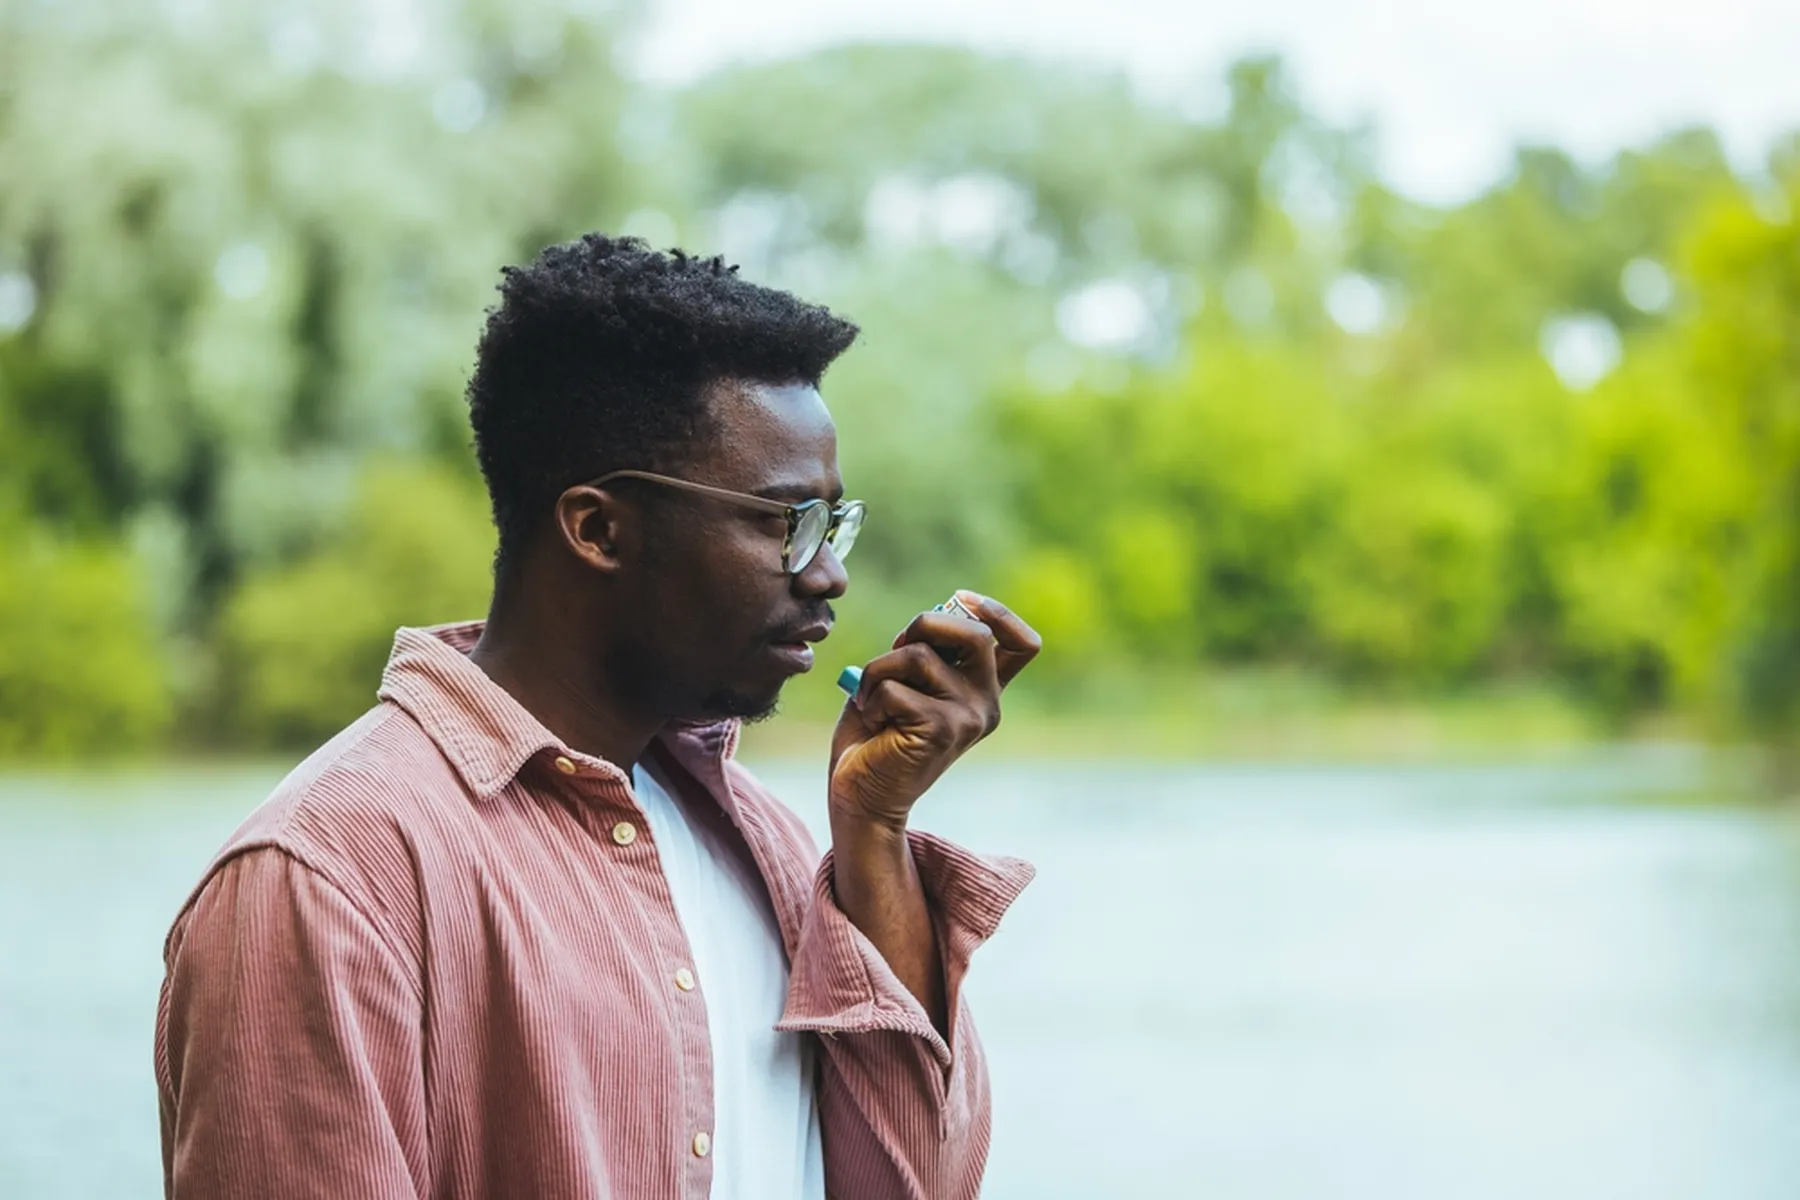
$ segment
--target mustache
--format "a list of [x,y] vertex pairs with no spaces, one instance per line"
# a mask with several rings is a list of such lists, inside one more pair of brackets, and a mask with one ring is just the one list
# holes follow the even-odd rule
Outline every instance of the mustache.
[[830,625],[835,623],[835,615],[829,603],[825,602],[809,610],[804,615],[791,619],[767,633],[767,640],[771,642],[797,641],[803,631],[820,624]]

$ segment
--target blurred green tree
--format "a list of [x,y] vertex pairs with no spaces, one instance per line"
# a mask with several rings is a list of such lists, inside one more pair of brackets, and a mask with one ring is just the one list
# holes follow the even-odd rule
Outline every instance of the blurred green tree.
[[117,549],[103,544],[60,541],[40,532],[23,534],[15,524],[0,541],[0,756],[117,756],[154,748],[167,730],[174,711],[166,665],[159,652],[150,613],[132,560]]
[[[633,83],[616,50],[636,14],[549,0],[427,0],[406,29],[375,36],[365,8],[333,0],[138,8],[112,0],[0,6],[0,595],[18,637],[0,640],[0,752],[152,743],[182,710],[190,728],[263,744],[315,740],[365,707],[395,625],[479,614],[491,541],[469,463],[461,384],[498,267],[595,226],[724,253],[752,275],[826,301],[862,322],[867,336],[827,380],[848,484],[872,509],[836,644],[846,660],[878,652],[909,615],[968,583],[998,590],[1052,637],[1042,688],[1078,699],[1091,672],[1283,665],[1380,685],[1430,688],[1525,676],[1572,688],[1604,712],[1729,713],[1763,737],[1800,743],[1800,367],[1799,139],[1777,144],[1768,166],[1785,191],[1739,178],[1710,131],[1684,129],[1590,165],[1548,146],[1521,147],[1508,176],[1466,203],[1432,208],[1396,195],[1372,170],[1373,132],[1319,120],[1278,60],[1247,58],[1173,105],[1144,98],[1118,76],[934,45],[848,46],[721,71],[675,92]],[[839,702],[826,679],[799,707],[823,715]]]
[[1792,173],[1777,198],[1784,210],[1772,217],[1743,198],[1722,202],[1703,219],[1685,248],[1684,265],[1694,293],[1694,306],[1682,332],[1682,344],[1691,364],[1698,401],[1726,438],[1717,468],[1741,500],[1741,517],[1708,550],[1735,568],[1718,604],[1725,609],[1723,659],[1729,694],[1751,729],[1788,747],[1790,773],[1800,766],[1800,232],[1793,215],[1800,202],[1800,172]]
[[183,628],[197,629],[236,577],[307,550],[327,513],[346,499],[359,458],[377,452],[463,457],[462,380],[498,264],[624,214],[624,167],[614,136],[627,91],[613,58],[612,29],[561,4],[465,2],[420,6],[418,37],[436,52],[412,65],[370,40],[366,15],[352,5],[202,4],[180,20],[104,0],[55,6],[9,6],[0,15],[7,68],[0,131],[0,266],[31,289],[31,313],[8,344],[1,403],[32,439],[9,453],[28,459],[40,517],[121,528],[135,514],[169,513],[185,532]]
[[230,598],[221,616],[220,722],[231,736],[257,744],[302,745],[324,739],[374,704],[376,688],[397,627],[484,617],[491,585],[490,568],[495,542],[482,489],[466,476],[431,466],[376,464],[362,473],[347,523],[328,546],[296,562],[252,576]]

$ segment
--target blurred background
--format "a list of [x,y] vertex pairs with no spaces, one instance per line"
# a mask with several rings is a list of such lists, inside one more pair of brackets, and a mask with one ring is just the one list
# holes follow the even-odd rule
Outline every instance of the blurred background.
[[[1290,0],[1216,14],[1169,0],[1008,4],[545,0],[0,0],[0,1138],[0,1196],[153,1196],[159,1187],[150,1037],[163,931],[215,847],[296,760],[369,705],[395,627],[481,615],[493,542],[461,394],[500,266],[593,228],[714,254],[858,320],[865,338],[826,378],[849,490],[871,505],[828,663],[861,661],[957,585],[998,594],[1042,630],[1049,649],[1011,696],[1007,727],[921,809],[922,823],[1043,870],[974,974],[998,1095],[991,1197],[1793,1197],[1800,1185],[1800,133],[1800,12],[1771,0],[1652,4],[1537,0],[1453,13],[1413,0],[1349,7]],[[835,665],[792,684],[783,716],[750,732],[744,752],[810,821],[819,822]]]

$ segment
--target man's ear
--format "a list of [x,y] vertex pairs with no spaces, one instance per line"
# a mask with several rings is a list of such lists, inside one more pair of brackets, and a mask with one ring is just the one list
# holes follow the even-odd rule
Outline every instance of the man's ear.
[[638,531],[637,515],[613,493],[605,489],[582,485],[568,488],[558,498],[554,512],[557,531],[565,548],[584,564],[596,570],[610,573],[618,570]]

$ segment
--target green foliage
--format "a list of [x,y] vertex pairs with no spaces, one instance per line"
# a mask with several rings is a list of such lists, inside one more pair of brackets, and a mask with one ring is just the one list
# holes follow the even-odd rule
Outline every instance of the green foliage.
[[1384,456],[1346,475],[1346,488],[1331,513],[1327,532],[1302,560],[1307,623],[1325,660],[1351,673],[1422,679],[1462,677],[1492,646],[1508,601],[1503,552],[1508,517],[1500,499],[1439,461],[1408,462]]
[[[1013,193],[1010,219],[991,231],[960,223],[944,240],[1031,280],[1139,265],[1143,258],[1217,272],[1268,238],[1280,241],[1289,222],[1277,201],[1286,170],[1303,158],[1325,159],[1347,180],[1361,180],[1363,159],[1356,140],[1328,128],[1301,110],[1283,68],[1271,59],[1249,60],[1234,67],[1228,77],[1229,110],[1218,124],[1191,121],[1142,101],[1123,78],[951,47],[901,44],[830,47],[800,61],[726,68],[680,97],[676,111],[692,187],[704,205],[763,200],[773,256],[809,250],[820,240],[843,249],[931,235],[887,227],[881,185],[994,184]],[[1045,239],[1050,255],[1040,266],[1034,239]]]
[[[396,627],[480,614],[493,536],[468,463],[461,386],[499,266],[587,228],[626,229],[732,258],[750,275],[831,303],[868,332],[827,381],[849,491],[871,502],[833,661],[876,654],[909,616],[965,584],[992,590],[1041,627],[1051,647],[1028,687],[1060,705],[1223,664],[1436,695],[1470,681],[1571,690],[1603,715],[1676,708],[1800,742],[1800,233],[1800,141],[1770,156],[1791,210],[1738,178],[1710,131],[1684,129],[1591,167],[1551,147],[1521,147],[1509,175],[1468,203],[1433,209],[1392,193],[1371,172],[1370,134],[1320,121],[1278,61],[1236,63],[1211,118],[1144,99],[1116,76],[938,46],[850,46],[721,71],[672,93],[634,83],[614,52],[630,20],[557,0],[426,0],[417,62],[372,58],[360,8],[333,0],[184,4],[181,16],[110,0],[0,7],[0,513],[0,740],[0,754],[153,744],[176,720],[242,744],[307,743],[366,708]],[[1623,353],[1583,378],[1553,373],[1555,323],[1572,316]],[[1085,334],[1070,313],[1098,294],[1144,310],[1111,334]],[[840,702],[823,673],[794,687],[799,710],[825,715]]]
[[1567,667],[1581,676],[1611,708],[1706,699],[1730,612],[1732,586],[1747,518],[1745,476],[1680,363],[1649,350],[1601,386],[1576,409],[1576,436],[1566,458],[1555,522],[1542,552],[1560,614],[1561,647]]
[[1505,568],[1509,523],[1504,501],[1450,459],[1445,446],[1407,447],[1357,390],[1336,386],[1318,356],[1299,346],[1272,349],[1202,339],[1192,369],[1118,393],[1016,399],[1006,411],[1005,435],[1036,469],[1023,475],[1020,510],[1031,515],[1039,540],[1074,548],[1101,566],[1112,613],[1137,649],[1153,659],[1200,649],[1211,657],[1317,661],[1354,674],[1427,678],[1464,673],[1489,647],[1508,602]]
[[1194,606],[1198,593],[1199,548],[1192,526],[1178,515],[1145,505],[1135,510],[1125,508],[1106,517],[1098,533],[1101,572],[1120,633],[1139,649],[1188,655],[1195,649],[1190,637],[1197,624]]
[[14,527],[0,546],[0,754],[11,756],[115,755],[152,747],[167,729],[173,712],[167,674],[132,560],[118,548],[101,543],[64,543],[42,532]]
[[1103,572],[1111,606],[1136,644],[1157,654],[1196,648],[1224,658],[1281,657],[1296,650],[1306,604],[1299,566],[1322,525],[1338,468],[1345,413],[1324,374],[1297,354],[1203,340],[1191,368],[1165,377],[1147,377],[1120,391],[1077,391],[1061,396],[1015,396],[1001,409],[999,438],[1018,452],[1018,509],[1039,541],[1070,548]]
[[1788,670],[1797,641],[1793,501],[1796,490],[1794,321],[1800,299],[1788,266],[1792,241],[1777,241],[1739,201],[1707,215],[1689,255],[1698,303],[1668,324],[1639,333],[1620,368],[1586,395],[1563,388],[1530,350],[1468,358],[1444,369],[1411,358],[1408,329],[1386,338],[1372,370],[1326,339],[1267,341],[1215,324],[1193,332],[1190,367],[1142,375],[1123,390],[1010,395],[1000,408],[999,437],[1019,450],[1016,506],[1028,530],[1027,562],[1092,562],[1107,601],[1103,616],[1147,664],[1201,650],[1207,658],[1313,662],[1353,679],[1437,683],[1528,671],[1557,674],[1614,716],[1672,704],[1708,712],[1733,703],[1755,723],[1791,723],[1800,686]]
[[1001,579],[1001,592],[1029,618],[1045,641],[1044,667],[1063,675],[1092,660],[1104,649],[1107,610],[1092,566],[1084,557],[1066,550],[1049,548],[1031,551],[1011,561]]
[[234,736],[259,744],[298,745],[324,738],[371,706],[396,627],[476,618],[486,614],[494,540],[479,484],[436,468],[391,465],[373,467],[363,477],[344,531],[322,550],[295,563],[251,577],[227,601],[220,622],[222,721]]
[[445,47],[428,70],[401,72],[367,61],[365,20],[354,5],[200,2],[175,24],[111,0],[1,10],[0,272],[19,271],[36,283],[37,312],[0,361],[0,414],[33,436],[21,452],[42,513],[91,523],[145,508],[169,509],[183,522],[191,592],[179,607],[189,628],[200,628],[234,578],[302,551],[365,455],[453,451],[465,443],[462,378],[501,263],[621,215],[623,164],[613,136],[626,94],[611,54],[611,29],[554,2],[421,4],[422,36]]
[[1707,411],[1724,438],[1722,452],[1742,500],[1727,553],[1730,593],[1721,604],[1727,620],[1721,622],[1727,670],[1724,682],[1736,713],[1750,728],[1800,753],[1800,231],[1792,212],[1800,202],[1800,174],[1788,176],[1785,219],[1769,219],[1741,200],[1720,204],[1700,222],[1685,247],[1686,269],[1695,289],[1696,307],[1682,334],[1682,346],[1704,395]]

